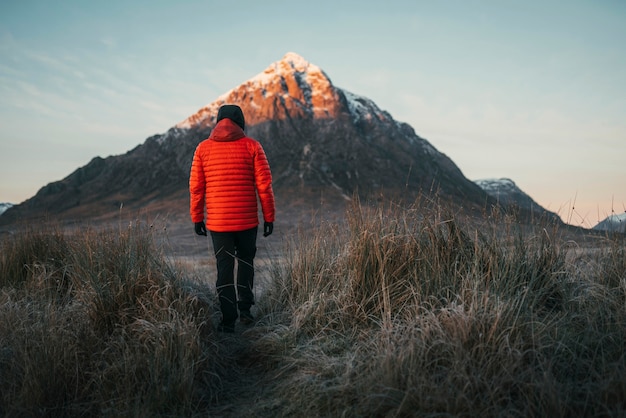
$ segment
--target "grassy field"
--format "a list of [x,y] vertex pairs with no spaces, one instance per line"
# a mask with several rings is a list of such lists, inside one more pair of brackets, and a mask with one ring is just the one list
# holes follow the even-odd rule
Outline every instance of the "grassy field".
[[622,416],[626,415],[626,258],[624,237],[607,237],[593,251],[562,237],[558,228],[523,228],[503,214],[479,224],[462,220],[439,208],[418,207],[370,210],[356,202],[348,209],[345,223],[323,223],[292,238],[272,264],[254,310],[258,322],[231,335],[216,333],[217,309],[212,283],[199,279],[193,267],[166,257],[155,230],[139,223],[123,227],[69,232],[58,229],[26,230],[3,238],[0,248],[0,416],[268,416],[465,416],[469,417]]

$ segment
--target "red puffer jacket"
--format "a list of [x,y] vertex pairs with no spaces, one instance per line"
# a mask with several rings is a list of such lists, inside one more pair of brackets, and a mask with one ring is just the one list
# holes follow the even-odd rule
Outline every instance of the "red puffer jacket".
[[226,118],[218,122],[208,138],[199,144],[195,151],[189,179],[190,199],[190,212],[192,223],[204,221],[204,211],[206,203],[206,225],[208,230],[218,232],[235,232],[253,228],[259,225],[257,199],[257,192],[260,201],[264,220],[268,222],[274,222],[275,212],[275,205],[270,168],[264,151],[259,142],[246,136],[241,128],[230,119]]

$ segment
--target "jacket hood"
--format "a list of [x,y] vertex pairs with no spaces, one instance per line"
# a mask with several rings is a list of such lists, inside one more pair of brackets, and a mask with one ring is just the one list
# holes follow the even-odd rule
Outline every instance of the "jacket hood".
[[211,132],[209,139],[222,142],[227,141],[234,141],[239,139],[245,136],[243,129],[237,124],[228,118],[224,118],[217,123]]
[[245,129],[245,121],[242,109],[236,105],[224,105],[219,108],[216,122],[218,122],[225,118],[227,118],[231,120],[241,127],[242,130]]

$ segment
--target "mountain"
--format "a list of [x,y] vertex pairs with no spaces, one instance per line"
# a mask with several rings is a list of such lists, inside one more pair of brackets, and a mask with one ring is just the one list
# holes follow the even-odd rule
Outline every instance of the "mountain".
[[251,125],[247,132],[263,144],[272,165],[276,188],[286,187],[298,189],[331,187],[347,197],[357,191],[366,196],[382,192],[404,194],[408,191],[413,194],[421,190],[430,191],[437,188],[444,194],[483,204],[485,197],[481,190],[468,180],[450,159],[438,151],[426,140],[418,136],[409,125],[395,121],[390,114],[382,110],[371,100],[335,87],[323,70],[293,53],[288,53],[283,59],[270,65],[265,71],[225,94],[176,126],[180,129],[204,129],[214,125],[218,107],[226,103],[237,103],[243,108],[247,123]]
[[331,209],[338,208],[355,193],[367,199],[402,198],[409,200],[423,194],[453,201],[458,207],[481,208],[493,201],[481,188],[465,177],[453,161],[415,133],[410,125],[395,120],[372,101],[334,86],[325,72],[295,53],[289,53],[261,73],[222,95],[164,133],[150,137],[142,144],[124,154],[105,158],[97,157],[62,180],[48,184],[33,197],[7,211],[0,221],[6,223],[22,218],[50,216],[59,219],[79,219],[114,216],[123,208],[138,210],[187,214],[189,169],[196,145],[208,136],[215,123],[218,108],[225,103],[235,103],[242,107],[246,120],[246,133],[263,145],[271,165],[279,215],[281,211],[297,214],[324,205]]
[[490,179],[485,179],[475,180],[475,183],[488,194],[494,198],[499,204],[508,210],[515,210],[522,216],[533,219],[543,219],[555,222],[560,223],[560,218],[557,214],[547,210],[538,204],[527,194],[520,189],[511,179],[505,178],[494,178]]
[[592,228],[593,230],[600,231],[626,233],[626,212],[619,214],[614,214],[609,216]]
[[8,209],[14,205],[10,203],[0,203],[0,215],[1,215]]

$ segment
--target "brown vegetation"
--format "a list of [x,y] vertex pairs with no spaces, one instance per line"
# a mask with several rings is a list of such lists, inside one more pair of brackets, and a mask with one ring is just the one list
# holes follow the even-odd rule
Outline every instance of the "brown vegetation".
[[561,239],[558,229],[525,230],[511,219],[500,217],[478,228],[435,206],[370,210],[356,202],[348,210],[346,223],[327,223],[292,240],[272,268],[271,277],[257,303],[255,326],[228,337],[213,331],[214,299],[208,285],[193,281],[188,267],[170,262],[155,242],[155,231],[141,226],[75,233],[30,230],[2,239],[0,262],[0,415],[77,416],[81,415],[140,416],[398,416],[623,416],[626,411],[626,257],[623,237],[607,238],[604,247],[589,252]]

